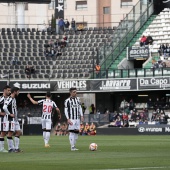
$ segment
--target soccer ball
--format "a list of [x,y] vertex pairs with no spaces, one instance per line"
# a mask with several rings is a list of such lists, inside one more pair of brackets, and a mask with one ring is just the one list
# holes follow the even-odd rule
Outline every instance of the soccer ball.
[[92,151],[96,151],[98,146],[97,145],[96,143],[91,143],[89,146],[89,150]]

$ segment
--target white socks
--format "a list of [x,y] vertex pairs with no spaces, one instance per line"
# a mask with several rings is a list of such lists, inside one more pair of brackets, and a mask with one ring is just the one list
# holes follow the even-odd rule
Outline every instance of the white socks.
[[69,137],[71,147],[74,147],[75,145],[75,140],[74,133],[70,132]]
[[13,149],[14,149],[14,143],[12,137],[7,137],[8,149],[8,150]]
[[50,132],[43,131],[43,135],[44,143],[47,144],[48,144],[50,137]]
[[2,137],[0,137],[0,150],[3,150],[4,148],[4,138]]
[[19,146],[20,140],[19,136],[15,136],[14,140],[15,142],[15,149],[19,149]]

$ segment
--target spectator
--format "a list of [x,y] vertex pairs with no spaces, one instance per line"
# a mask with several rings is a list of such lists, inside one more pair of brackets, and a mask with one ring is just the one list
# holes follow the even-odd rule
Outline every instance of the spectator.
[[64,47],[66,47],[68,42],[68,40],[67,36],[64,35],[63,38],[64,43]]
[[151,98],[150,97],[147,103],[147,107],[148,109],[152,107],[153,107],[153,103]]
[[70,25],[69,21],[66,19],[64,23],[65,28],[68,29]]
[[84,25],[83,24],[79,24],[77,28],[77,30],[82,32],[84,29]]
[[17,65],[18,60],[17,57],[13,56],[11,61],[11,65]]
[[145,45],[152,45],[154,40],[153,39],[149,34],[146,39]]
[[34,66],[30,66],[30,70],[31,74],[35,74],[35,70]]
[[61,127],[61,136],[66,136],[67,134],[67,127],[66,123],[63,123]]
[[79,130],[80,135],[83,135],[84,127],[84,125],[81,121],[80,126],[80,132]]
[[83,135],[89,135],[90,129],[90,127],[88,123],[87,122],[84,128]]
[[31,71],[30,66],[27,65],[25,69],[25,72],[27,76],[27,78],[31,78]]
[[52,49],[51,47],[50,53],[50,57],[56,56],[56,52],[53,47]]
[[164,53],[166,49],[166,45],[162,44],[161,43],[158,51],[158,52],[161,57]]
[[55,131],[55,135],[60,136],[61,134],[61,124],[59,122],[56,126]]
[[83,102],[81,106],[82,106],[83,115],[85,113],[86,107]]
[[140,41],[140,45],[141,47],[145,45],[147,37],[143,35]]
[[129,110],[133,110],[135,106],[135,102],[134,104],[133,99],[131,99],[129,103]]
[[100,66],[98,62],[95,66],[96,76],[96,78],[99,78],[99,75],[101,67]]
[[58,22],[59,30],[59,34],[63,34],[64,32],[64,28],[65,24],[62,18],[60,18],[60,20]]
[[96,109],[94,105],[95,104],[91,104],[91,106],[89,108],[89,112],[91,116],[90,117],[94,119],[94,116]]
[[76,31],[76,23],[73,17],[71,23],[71,28],[72,28],[75,33]]
[[89,129],[90,132],[88,133],[91,135],[96,135],[96,127],[94,123],[92,122]]
[[44,52],[45,57],[51,56],[50,55],[50,49],[48,48],[46,48]]

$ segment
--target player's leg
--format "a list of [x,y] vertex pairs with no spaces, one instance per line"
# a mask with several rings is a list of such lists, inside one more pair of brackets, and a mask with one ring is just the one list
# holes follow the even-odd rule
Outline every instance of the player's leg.
[[49,142],[50,138],[51,126],[52,123],[51,120],[47,119],[46,122],[46,144],[45,145],[49,147],[50,147]]
[[0,117],[0,152],[8,152],[8,151],[4,149],[4,140],[5,142],[4,137],[6,136],[6,132],[3,131],[3,118]]
[[[77,141],[80,128],[80,120],[76,120],[75,123],[74,136],[74,146],[77,146],[76,145],[76,143]],[[76,148],[76,147],[75,147],[75,148]]]
[[7,140],[8,148],[8,152],[15,152],[14,144],[12,136],[13,136],[13,132],[11,131],[9,131],[7,135]]
[[46,136],[46,120],[44,119],[42,119],[42,124],[43,136],[45,147],[47,147],[46,144],[47,143]]
[[24,152],[19,148],[20,142],[20,137],[22,133],[21,134],[21,130],[20,127],[19,122],[15,122],[15,136],[14,140],[15,144],[15,152],[19,153],[17,152]]

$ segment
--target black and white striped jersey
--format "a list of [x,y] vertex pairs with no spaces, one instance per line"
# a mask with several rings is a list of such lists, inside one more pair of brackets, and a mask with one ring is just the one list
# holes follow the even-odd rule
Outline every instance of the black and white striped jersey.
[[43,105],[42,112],[42,117],[45,118],[51,119],[51,115],[52,111],[53,108],[57,108],[57,106],[54,101],[53,101],[49,99],[42,99],[44,100],[39,100],[38,103],[39,105]]
[[81,118],[79,117],[84,115],[83,114],[82,109],[80,101],[78,97],[72,98],[73,97],[69,97],[69,98],[65,100],[65,105],[64,103],[65,107],[65,110],[64,108],[65,112],[65,115],[67,119],[76,119],[74,120]]
[[[3,108],[5,101],[6,99],[8,99],[3,96],[1,96],[0,99],[0,112],[5,112]],[[0,117],[5,117],[1,115],[0,115]]]
[[10,114],[14,114],[15,115],[15,119],[17,122],[17,108],[16,99],[11,97],[11,96],[7,98],[4,104],[3,108],[5,112],[8,116],[9,120],[12,119],[14,119],[8,115]]

